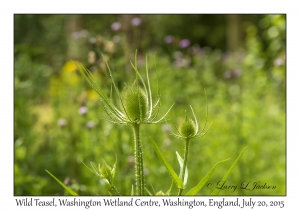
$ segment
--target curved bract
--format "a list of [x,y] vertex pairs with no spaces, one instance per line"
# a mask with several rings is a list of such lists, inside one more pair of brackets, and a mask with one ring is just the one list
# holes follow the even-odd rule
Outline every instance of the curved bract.
[[[137,58],[137,54],[135,54],[135,64],[131,63],[132,66],[136,73],[136,79],[132,86],[126,87],[121,93],[117,87],[108,64],[106,63],[112,82],[115,91],[120,101],[121,109],[114,105],[101,88],[96,81],[96,80],[89,70],[84,68],[83,66],[79,67],[76,63],[74,63],[79,69],[86,79],[90,85],[100,96],[101,104],[103,108],[110,118],[110,121],[115,123],[122,124],[154,124],[162,122],[164,118],[169,112],[173,105],[169,109],[160,119],[157,119],[161,104],[159,95],[156,102],[154,104],[152,98],[151,89],[148,72],[147,57],[146,58],[146,70],[147,82],[144,81],[137,68],[136,60]],[[141,82],[143,87],[140,87],[138,84],[139,80]]]

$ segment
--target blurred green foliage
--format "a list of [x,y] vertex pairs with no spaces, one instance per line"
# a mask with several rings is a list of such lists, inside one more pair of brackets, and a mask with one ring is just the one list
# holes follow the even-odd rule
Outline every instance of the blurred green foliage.
[[[241,15],[234,17],[239,29],[233,28],[228,15],[30,15],[19,14],[14,16],[14,191],[15,195],[68,195],[44,170],[47,169],[72,189],[82,195],[107,195],[108,186],[82,165],[81,160],[87,164],[91,161],[99,163],[102,157],[111,165],[115,162],[115,153],[118,159],[115,183],[121,193],[129,195],[134,181],[134,166],[132,134],[129,127],[112,124],[104,119],[108,118],[99,105],[99,97],[89,86],[70,60],[81,63],[95,75],[101,87],[110,93],[111,84],[104,60],[109,63],[119,88],[123,89],[125,83],[131,84],[136,76],[130,65],[134,51],[138,49],[138,64],[144,76],[145,55],[147,54],[151,84],[157,84],[154,62],[155,56],[162,104],[162,111],[166,111],[172,103],[177,102],[168,117],[170,125],[184,119],[185,111],[192,105],[200,123],[203,127],[206,113],[205,88],[207,93],[209,111],[208,122],[214,122],[206,135],[202,138],[191,142],[188,166],[189,174],[187,189],[194,187],[216,162],[231,157],[233,161],[245,146],[249,147],[225,184],[240,186],[243,181],[265,183],[277,189],[233,190],[222,190],[220,195],[286,195],[286,68],[285,63],[286,15]],[[157,157],[149,138],[154,139],[173,167],[180,172],[175,152],[183,153],[183,142],[169,135],[164,124],[143,126],[141,129],[144,148],[144,159],[147,189],[167,191],[171,183],[168,173]],[[219,165],[211,180],[216,186],[232,163],[228,161]],[[240,42],[234,50],[229,45],[229,32],[239,34]],[[205,188],[199,193],[209,195],[213,190]],[[153,85],[153,96],[157,98],[158,87]],[[176,194],[175,187],[171,193]]]

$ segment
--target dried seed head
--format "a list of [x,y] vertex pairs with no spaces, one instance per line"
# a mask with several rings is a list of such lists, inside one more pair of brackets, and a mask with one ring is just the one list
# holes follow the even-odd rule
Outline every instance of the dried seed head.
[[133,84],[133,85],[124,89],[121,95],[123,106],[125,113],[124,113],[128,118],[129,120],[134,121],[141,121],[145,119],[149,110],[148,101],[147,96],[144,90],[135,84]]
[[178,128],[179,132],[183,137],[187,138],[195,135],[197,131],[197,129],[195,123],[192,119],[189,119],[186,115],[185,121],[180,124]]

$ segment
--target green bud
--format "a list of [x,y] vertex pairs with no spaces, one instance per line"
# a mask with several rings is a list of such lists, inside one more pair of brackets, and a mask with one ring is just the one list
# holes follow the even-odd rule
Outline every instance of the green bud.
[[102,164],[100,168],[100,172],[101,178],[105,179],[109,182],[111,182],[113,177],[113,171],[111,167],[107,165],[105,161],[103,159]]
[[141,121],[147,117],[147,114],[149,110],[148,103],[147,95],[146,95],[145,91],[134,83],[133,85],[124,89],[121,95],[125,113],[124,113],[128,118],[129,120],[134,121]]
[[185,121],[179,125],[178,129],[180,134],[184,137],[187,138],[192,136],[196,134],[197,129],[194,121],[190,119],[186,116]]

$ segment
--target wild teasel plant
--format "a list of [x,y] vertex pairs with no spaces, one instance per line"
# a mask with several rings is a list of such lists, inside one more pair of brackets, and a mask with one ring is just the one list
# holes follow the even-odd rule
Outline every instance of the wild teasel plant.
[[[158,119],[158,115],[161,107],[160,99],[160,95],[158,92],[158,98],[154,104],[153,101],[148,71],[147,56],[146,59],[146,76],[147,82],[145,82],[138,70],[137,63],[137,52],[135,55],[135,64],[131,63],[132,66],[136,74],[136,78],[134,82],[131,86],[126,86],[123,91],[120,92],[116,85],[109,66],[108,63],[106,63],[112,83],[112,84],[120,102],[120,108],[113,104],[111,99],[107,97],[102,88],[98,84],[91,72],[82,66],[81,67],[77,66],[92,88],[100,95],[101,105],[109,117],[109,121],[114,123],[132,126],[133,129],[134,139],[135,167],[136,187],[136,195],[144,195],[145,182],[144,177],[143,157],[142,142],[140,136],[140,128],[142,124],[156,124],[162,122],[174,104],[168,110],[162,117]],[[142,84],[142,87],[139,86],[139,80]]]
[[[190,119],[187,115],[186,110],[185,113],[185,118],[183,122],[182,122],[177,126],[175,122],[174,123],[175,129],[176,127],[176,132],[174,132],[168,127],[169,130],[171,135],[175,136],[176,138],[181,139],[185,141],[184,154],[184,158],[183,160],[177,152],[176,153],[177,157],[181,167],[181,169],[179,177],[182,182],[183,180],[183,185],[182,187],[178,187],[178,195],[181,195],[183,190],[184,189],[187,182],[188,177],[187,164],[189,149],[190,140],[200,138],[206,134],[210,127],[212,123],[210,124],[208,128],[204,131],[206,127],[207,122],[208,112],[207,97],[206,99],[206,118],[204,126],[201,130],[201,132],[199,128],[198,121],[193,110],[192,106],[190,106],[193,116],[194,119]],[[205,91],[205,95],[206,97],[206,93]]]
[[[132,85],[126,86],[121,92],[117,87],[108,64],[106,63],[114,89],[119,99],[119,104],[115,105],[112,101],[112,89],[109,98],[103,91],[90,71],[81,66],[81,67],[74,63],[84,76],[90,85],[100,96],[101,106],[109,117],[108,121],[118,124],[129,125],[133,128],[135,165],[135,184],[136,188],[135,193],[132,185],[131,195],[145,195],[145,191],[149,195],[170,195],[174,181],[178,189],[178,196],[181,196],[183,191],[186,187],[188,179],[188,164],[189,145],[191,140],[203,137],[209,129],[211,124],[206,129],[208,113],[207,97],[205,91],[206,103],[206,117],[204,127],[200,130],[198,122],[192,107],[190,106],[193,117],[193,119],[189,118],[186,113],[184,120],[178,126],[174,123],[175,129],[175,133],[169,128],[170,134],[179,139],[185,141],[184,154],[183,159],[176,150],[176,154],[180,168],[179,177],[162,153],[153,139],[150,139],[158,156],[165,166],[172,180],[169,190],[165,193],[161,190],[152,194],[145,186],[143,160],[143,154],[142,143],[140,133],[140,128],[142,124],[156,124],[166,120],[165,118],[174,104],[174,102],[166,113],[162,117],[158,118],[161,105],[160,101],[159,86],[157,82],[158,98],[155,103],[153,102],[150,82],[148,73],[147,56],[145,65],[146,73],[146,83],[139,72],[137,65],[137,52],[135,55],[135,62],[131,64],[136,74],[136,78]],[[121,195],[114,184],[114,178],[116,171],[116,161],[112,168],[103,160],[101,165],[96,166],[93,162],[90,169],[92,172],[107,182],[116,195]],[[188,191],[185,195],[196,195],[209,180],[216,167],[221,163],[229,160],[229,159],[218,161],[207,174],[200,180],[198,184]],[[224,176],[219,185],[223,185],[247,147],[245,147]],[[66,186],[47,170],[45,171],[51,176],[73,196],[79,195]],[[218,195],[222,188],[215,188],[211,195]],[[139,86],[139,81],[143,85]]]

